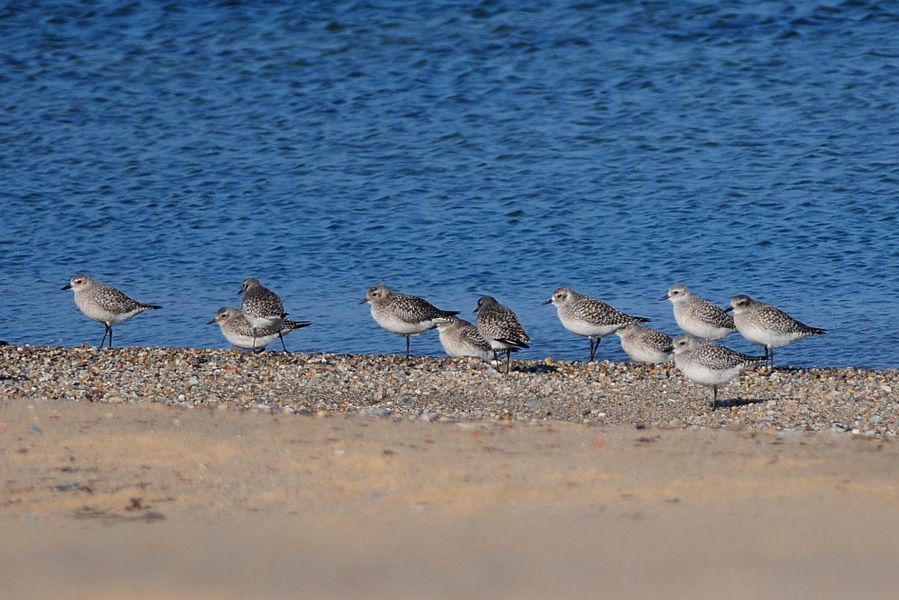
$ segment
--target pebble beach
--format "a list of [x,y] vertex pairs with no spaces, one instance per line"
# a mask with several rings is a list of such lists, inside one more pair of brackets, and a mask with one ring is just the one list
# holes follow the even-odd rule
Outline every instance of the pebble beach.
[[899,370],[752,368],[719,391],[719,409],[709,410],[710,390],[685,380],[673,365],[642,365],[606,362],[518,361],[508,376],[477,359],[404,358],[397,356],[262,353],[254,354],[218,349],[129,348],[113,349],[12,346],[0,348],[0,393],[7,399],[39,398],[98,403],[157,403],[181,408],[232,409],[322,417],[347,414],[405,420],[450,422],[487,420],[524,422],[555,420],[596,425],[629,425],[639,428],[721,428],[801,432],[825,430],[861,436],[896,436],[899,423]]

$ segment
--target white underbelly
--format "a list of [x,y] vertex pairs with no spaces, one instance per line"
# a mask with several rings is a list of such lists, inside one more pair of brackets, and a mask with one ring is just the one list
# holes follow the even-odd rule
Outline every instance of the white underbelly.
[[708,340],[719,340],[734,332],[735,330],[719,326],[703,321],[681,311],[675,310],[674,314],[676,323],[685,332],[700,338]]
[[635,342],[629,342],[622,339],[621,342],[622,348],[630,358],[636,362],[655,364],[670,362],[672,354],[649,348],[642,344]]
[[736,366],[729,369],[710,369],[704,366],[689,361],[679,360],[676,355],[675,360],[676,365],[687,378],[693,381],[704,385],[715,386],[719,386],[725,384],[730,381],[742,371],[743,365]]
[[[228,342],[237,347],[245,349],[252,349],[254,346],[254,337],[223,330],[222,333]],[[263,348],[274,341],[278,339],[278,334],[271,334],[255,338],[255,349]]]
[[382,328],[387,331],[394,334],[406,336],[411,335],[418,335],[435,327],[435,323],[431,321],[426,321],[418,323],[412,323],[398,319],[386,311],[378,311],[372,306],[371,314],[376,323]]
[[452,357],[461,357],[472,356],[487,360],[492,360],[493,353],[468,342],[457,337],[440,332],[439,336],[441,344],[447,354]]
[[560,314],[559,317],[562,324],[567,330],[581,336],[601,338],[610,335],[620,328],[625,324],[606,325],[591,323],[581,319],[566,317]]

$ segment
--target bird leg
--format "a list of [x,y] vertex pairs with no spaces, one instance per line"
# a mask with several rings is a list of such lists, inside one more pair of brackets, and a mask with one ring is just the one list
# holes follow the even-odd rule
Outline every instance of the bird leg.
[[285,353],[289,354],[289,352],[286,347],[286,345],[282,334],[279,330],[279,337],[282,343],[282,346]]
[[408,335],[405,336],[406,340],[406,355],[405,355],[407,359],[410,358],[411,341],[411,337]]
[[106,340],[108,334],[110,338],[110,347],[111,345],[111,327],[109,324],[104,322],[104,334],[99,345],[99,348],[102,349]]
[[510,372],[511,364],[511,350],[507,348],[506,352],[507,356],[506,372],[507,376]]
[[594,340],[593,336],[589,337],[590,345],[590,351],[589,362],[594,360],[601,338],[595,338]]
[[716,410],[717,406],[717,386],[712,386],[713,392],[713,400],[711,404],[711,409],[712,411]]

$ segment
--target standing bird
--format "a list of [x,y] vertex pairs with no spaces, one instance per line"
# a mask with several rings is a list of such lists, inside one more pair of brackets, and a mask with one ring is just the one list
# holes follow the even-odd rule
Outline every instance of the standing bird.
[[105,327],[104,335],[99,345],[101,349],[108,335],[110,348],[112,347],[113,339],[112,325],[122,322],[148,310],[160,309],[160,306],[142,303],[133,300],[117,289],[99,282],[84,274],[75,274],[67,285],[63,286],[62,290],[72,289],[74,293],[74,299],[77,306],[84,315],[95,321],[104,323]]
[[473,356],[488,361],[493,357],[494,353],[490,345],[483,337],[475,326],[469,322],[460,318],[454,318],[450,320],[437,323],[439,338],[445,352],[451,357],[458,357]]
[[672,301],[675,321],[684,332],[706,340],[719,340],[736,331],[733,318],[723,309],[703,298],[691,293],[689,289],[679,283],[670,287],[667,294],[659,299]]
[[252,328],[252,336],[254,340],[252,350],[256,350],[256,339],[262,336],[261,331],[276,331],[285,352],[287,351],[281,331],[282,320],[288,315],[284,311],[283,303],[277,294],[266,288],[256,278],[247,278],[241,284],[241,289],[239,293],[243,295],[240,309]]
[[756,357],[742,354],[710,342],[705,341],[690,335],[684,334],[676,337],[673,342],[675,364],[685,377],[695,382],[712,387],[713,391],[713,398],[710,406],[713,411],[717,406],[717,395],[718,387],[724,385],[737,376],[746,366],[760,363],[765,361],[765,357]]
[[671,337],[657,330],[635,323],[631,323],[615,331],[621,342],[622,348],[634,362],[657,364],[670,362],[673,357],[673,346]]
[[310,325],[309,321],[294,321],[284,318],[278,328],[266,328],[254,329],[239,308],[227,307],[222,307],[216,313],[214,317],[208,324],[218,324],[222,333],[226,340],[238,348],[249,349],[259,352],[263,351],[267,345],[287,333]]
[[557,308],[558,316],[563,326],[568,330],[578,335],[588,337],[590,345],[589,361],[593,361],[602,338],[629,324],[649,321],[649,318],[628,315],[599,300],[583,295],[568,287],[558,287],[543,305],[552,304]]
[[530,339],[513,311],[490,296],[481,296],[477,302],[477,307],[474,312],[477,313],[476,325],[478,330],[494,351],[494,357],[497,351],[502,350],[506,351],[507,361],[506,373],[510,373],[511,365],[511,352],[525,348],[529,348]]
[[410,358],[411,344],[411,336],[421,334],[435,327],[439,323],[451,320],[459,311],[447,311],[436,308],[424,298],[392,292],[386,285],[374,285],[368,289],[365,296],[359,303],[370,303],[371,316],[380,327],[391,333],[404,336],[406,340],[406,358]]
[[790,316],[783,311],[765,303],[754,300],[746,295],[737,295],[730,299],[730,306],[726,311],[733,311],[735,326],[742,336],[751,342],[763,345],[766,350],[766,359],[769,359],[772,369],[774,364],[774,348],[783,347],[795,341],[811,336],[817,336],[826,333],[825,329],[808,326]]

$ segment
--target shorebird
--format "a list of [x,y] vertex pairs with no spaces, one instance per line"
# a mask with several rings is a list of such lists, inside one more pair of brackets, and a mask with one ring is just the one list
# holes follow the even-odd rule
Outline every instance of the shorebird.
[[108,335],[109,341],[109,347],[112,348],[113,338],[112,325],[122,322],[148,310],[160,309],[160,306],[138,302],[130,298],[117,289],[99,282],[84,274],[75,274],[68,283],[60,289],[64,290],[73,289],[75,304],[83,314],[92,320],[103,323],[105,327],[104,335],[99,345],[101,349]]
[[279,296],[264,286],[255,278],[249,278],[242,281],[239,294],[243,295],[240,309],[246,319],[252,327],[252,336],[254,340],[252,350],[256,348],[255,339],[261,337],[260,332],[264,330],[269,331],[276,331],[282,343],[283,350],[287,351],[281,330],[282,321],[288,315],[284,311],[283,303]]
[[309,326],[311,322],[305,321],[294,321],[284,318],[278,328],[266,328],[254,329],[239,308],[231,307],[222,307],[216,313],[214,317],[208,324],[218,324],[223,335],[227,341],[239,348],[253,350],[259,352],[263,351],[267,345],[280,337],[283,342],[283,335],[295,330]]
[[717,404],[717,395],[718,387],[725,385],[739,374],[746,366],[760,363],[765,361],[765,357],[756,357],[743,354],[687,334],[676,336],[673,343],[675,364],[685,377],[695,382],[712,387],[713,396],[710,408],[715,411]]
[[483,337],[475,326],[469,322],[458,317],[437,324],[440,342],[447,354],[452,357],[458,357],[473,356],[488,361],[493,357],[494,353],[490,345]]
[[670,287],[667,293],[659,299],[672,301],[675,321],[684,332],[706,340],[719,340],[736,331],[733,318],[723,309],[703,298],[692,293],[684,285],[676,284]]
[[589,361],[593,361],[602,338],[615,332],[628,324],[646,322],[651,319],[626,314],[601,301],[579,293],[570,287],[558,287],[544,304],[552,304],[556,307],[559,319],[565,328],[575,334],[589,338],[590,348]]
[[654,364],[671,362],[673,355],[673,346],[671,337],[657,330],[635,323],[631,323],[615,331],[621,342],[622,348],[633,361],[637,362]]
[[746,295],[737,295],[730,299],[730,307],[725,310],[733,311],[735,326],[742,336],[751,342],[763,345],[766,351],[766,358],[770,360],[770,365],[774,366],[774,353],[773,349],[785,346],[795,341],[811,336],[818,336],[827,333],[825,329],[808,326],[793,318],[783,311],[770,305],[753,299]]
[[490,296],[483,296],[478,299],[476,308],[474,312],[477,313],[476,325],[478,330],[494,351],[494,357],[497,351],[504,350],[507,356],[506,367],[506,373],[510,373],[511,365],[511,352],[529,347],[530,339],[513,311]]
[[433,328],[442,322],[449,321],[457,315],[459,311],[447,311],[436,308],[424,298],[392,292],[386,285],[374,285],[368,289],[365,296],[359,303],[370,303],[371,316],[379,326],[389,332],[406,337],[406,357],[410,357],[411,347],[411,336],[421,334]]

